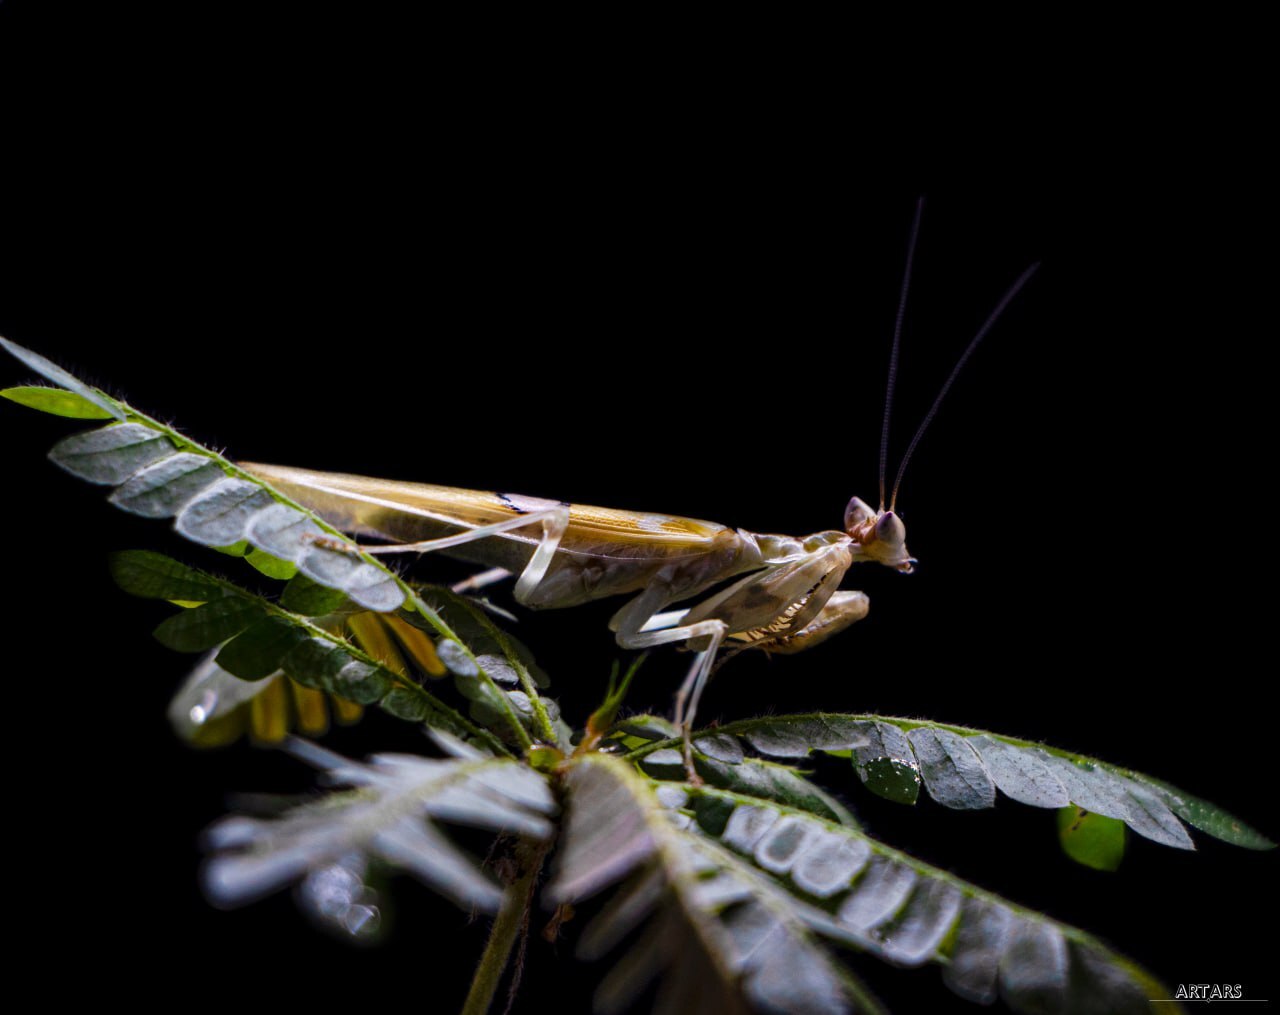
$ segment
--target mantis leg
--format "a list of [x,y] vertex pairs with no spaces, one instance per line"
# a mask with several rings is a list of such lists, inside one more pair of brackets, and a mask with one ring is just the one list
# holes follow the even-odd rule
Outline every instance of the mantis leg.
[[675,598],[669,586],[657,579],[616,615],[611,623],[623,647],[644,648],[669,642],[688,642],[698,654],[677,696],[676,721],[682,728],[686,769],[691,780],[696,780],[692,764],[691,727],[702,693],[711,674],[718,648],[729,633],[748,635],[748,643],[766,648],[799,634],[794,651],[816,642],[866,614],[866,597],[858,593],[846,594],[831,611],[825,611],[852,559],[844,543],[827,543],[748,575],[687,611],[658,612]]
[[670,596],[663,586],[651,585],[614,617],[618,632],[615,640],[624,648],[641,649],[676,642],[697,642],[700,646],[692,665],[676,696],[675,722],[681,727],[686,774],[691,782],[701,783],[693,767],[691,732],[701,694],[710,676],[717,651],[730,627],[723,620],[711,619],[688,625],[654,629],[657,624],[678,622],[687,610],[658,615],[657,610]]
[[640,628],[641,632],[645,632],[678,626],[681,619],[690,612],[688,608],[653,614]]
[[518,578],[514,592],[517,601],[526,605],[534,590],[545,576],[569,522],[569,509],[564,505],[531,512],[498,522],[473,528],[463,532],[414,543],[360,546],[361,551],[372,554],[389,554],[409,552],[423,553],[445,549],[534,525],[541,522],[543,535],[535,551]]
[[512,572],[503,567],[496,567],[478,573],[450,586],[451,591],[458,593],[469,593],[486,587],[511,576]]

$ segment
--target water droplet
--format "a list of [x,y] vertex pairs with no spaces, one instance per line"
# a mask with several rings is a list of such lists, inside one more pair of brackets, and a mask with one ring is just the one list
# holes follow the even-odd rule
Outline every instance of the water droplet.
[[380,913],[377,907],[362,905],[355,905],[350,907],[344,916],[343,924],[348,933],[358,937],[366,937],[377,933],[380,925]]
[[213,690],[206,690],[201,696],[199,702],[190,709],[188,714],[192,723],[198,726],[203,724],[214,716],[218,702],[218,695]]

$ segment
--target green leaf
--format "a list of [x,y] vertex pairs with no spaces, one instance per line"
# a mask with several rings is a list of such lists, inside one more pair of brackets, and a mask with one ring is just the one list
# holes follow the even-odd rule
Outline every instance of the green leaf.
[[861,727],[863,739],[852,743],[854,767],[866,787],[874,793],[893,802],[914,804],[918,797],[921,780],[920,770],[909,741],[900,729],[890,724],[871,721]]
[[110,496],[109,501],[124,511],[150,518],[167,518],[179,514],[191,499],[225,476],[222,466],[202,455],[184,451],[160,460],[136,473],[117,488]]
[[96,389],[85,384],[68,372],[42,356],[1,337],[0,346],[46,379],[78,395],[86,401],[98,407],[113,417],[124,420],[125,414],[120,404]]
[[399,609],[412,592],[404,582],[374,559],[325,543],[341,534],[312,514],[289,502],[260,479],[249,477],[226,459],[131,409],[134,420],[66,438],[49,455],[61,467],[90,482],[118,487],[109,499],[120,508],[148,517],[175,517],[175,530],[193,541],[240,556],[250,542],[260,551],[248,554],[251,563],[270,577],[285,580],[300,572],[320,584],[342,591],[357,605],[377,613]]
[[212,649],[243,630],[262,614],[260,606],[251,600],[235,596],[213,600],[195,609],[185,610],[161,623],[154,631],[154,637],[167,647],[179,652],[200,652]]
[[[618,731],[626,738],[640,739],[647,742],[656,742],[680,738],[680,728],[668,718],[646,714],[627,718],[619,722],[617,726]],[[702,736],[703,739],[710,738],[711,734],[707,733]]]
[[[474,656],[498,656],[506,658],[517,673],[523,667],[538,689],[550,686],[549,677],[537,664],[531,651],[518,639],[497,627],[473,601],[445,589],[435,588],[419,589],[419,600],[448,626],[455,640],[465,644]],[[417,626],[424,626],[414,613],[404,618]]]
[[[772,800],[817,814],[828,819],[856,826],[856,822],[848,810],[833,797],[789,767],[755,759],[745,758],[739,753],[736,761],[717,759],[699,751],[693,755],[696,773],[710,785],[759,798]],[[658,779],[682,781],[686,776],[682,753],[674,748],[647,755],[641,762],[644,771]],[[698,741],[702,749],[711,738]]]
[[884,1011],[817,939],[781,893],[763,895],[756,889],[759,876],[747,864],[706,840],[685,815],[664,810],[660,800],[677,809],[687,797],[680,786],[648,784],[620,759],[598,753],[584,756],[569,769],[563,784],[570,805],[557,870],[545,893],[552,903],[576,902],[629,875],[630,880],[582,933],[579,956],[594,959],[614,949],[644,921],[648,926],[601,984],[595,1000],[598,1011],[616,1011],[634,1002],[649,979],[663,973],[654,1010],[676,1012],[801,1011],[818,1015]]
[[174,444],[165,434],[138,423],[124,423],[93,430],[68,437],[54,445],[49,454],[50,460],[79,478],[98,485],[119,485],[140,471],[177,453]]
[[[552,705],[537,693],[538,680],[530,665],[517,649],[517,644],[493,625],[474,604],[446,590],[428,588],[417,591],[410,601],[412,611],[402,615],[401,619],[423,630],[430,628],[443,637],[434,646],[440,662],[453,673],[457,689],[472,702],[470,713],[477,722],[492,727],[505,718],[511,740],[524,752],[533,746],[531,735],[568,749],[567,727],[552,718]],[[476,633],[476,641],[464,640],[452,626],[453,622]],[[507,692],[497,685],[502,682],[522,684],[523,692]],[[496,649],[493,653],[475,653],[476,645]]]
[[400,755],[375,756],[366,763],[353,762],[302,741],[288,741],[290,752],[326,771],[329,780],[354,787],[355,792],[335,794],[320,802],[304,804],[271,821],[236,816],[210,828],[207,841],[215,854],[205,868],[204,889],[216,905],[227,907],[247,903],[352,856],[378,860],[405,871],[466,909],[495,913],[505,897],[500,886],[437,828],[437,819],[541,841],[550,837],[556,804],[545,777],[510,759],[490,759],[457,741],[437,735],[437,742],[454,756],[446,760]]
[[[754,887],[758,897],[786,898],[794,917],[821,935],[854,946],[895,965],[912,967],[931,962],[942,966],[948,987],[967,999],[990,1005],[1000,995],[1015,1012],[1105,1012],[1109,1015],[1149,1015],[1148,998],[1170,996],[1148,973],[1082,931],[1013,905],[948,873],[879,843],[858,830],[834,824],[807,812],[770,805],[712,788],[688,786],[699,831],[751,862],[761,873]],[[702,797],[712,797],[715,807],[703,806]],[[725,805],[733,807],[726,820]]]
[[395,688],[380,703],[380,707],[397,718],[413,722],[422,722],[430,715],[430,709],[425,701],[420,695],[416,695],[404,688]]
[[[237,626],[240,632],[224,646],[215,661],[211,655],[200,664],[171,704],[171,719],[187,739],[200,739],[205,724],[255,696],[246,681],[268,677],[280,668],[299,684],[362,705],[376,704],[396,688],[403,692],[391,706],[403,713],[412,712],[429,726],[482,744],[494,753],[509,754],[496,736],[472,724],[430,692],[377,662],[336,631],[345,621],[339,616],[321,624],[284,610],[260,596],[224,582],[219,585],[220,593],[253,608],[241,622],[233,618],[215,631],[188,632],[179,616],[165,623],[177,628],[185,644],[205,643]],[[203,606],[190,612],[197,613],[207,608]]]
[[1218,807],[1150,776],[1128,773],[1133,777],[1144,781],[1160,792],[1174,813],[1195,827],[1218,839],[1241,847],[1258,850],[1273,849],[1276,843],[1225,811]]
[[767,718],[751,721],[743,730],[742,735],[755,750],[774,757],[800,758],[808,756],[813,750],[832,752],[852,749],[864,743],[869,732],[865,721],[857,718],[830,714],[814,714],[806,716]]
[[[949,807],[967,809],[993,806],[996,789],[1024,804],[1055,809],[1070,803],[1096,814],[1117,819],[1142,836],[1173,848],[1191,849],[1195,846],[1179,818],[1222,840],[1255,849],[1270,848],[1275,844],[1225,811],[1146,775],[1047,746],[966,727],[896,717],[816,713],[737,722],[693,734],[697,740],[713,736],[721,744],[734,737],[764,754],[795,759],[817,749],[840,757],[848,753],[867,788],[892,801],[915,803],[921,782],[935,800]],[[657,745],[637,747],[637,755],[653,751]]]
[[298,574],[291,579],[281,593],[280,605],[289,611],[305,616],[323,616],[335,612],[348,602],[347,596],[342,591],[319,584],[305,575]]
[[217,665],[243,680],[260,680],[280,671],[283,658],[305,638],[304,634],[286,622],[276,618],[268,617],[255,622],[222,647],[215,659]]
[[911,805],[915,803],[919,795],[920,775],[916,768],[897,758],[872,758],[867,760],[855,763],[857,772],[868,790],[892,802]]
[[1064,852],[1073,860],[1091,868],[1104,871],[1117,871],[1124,855],[1126,844],[1126,828],[1123,822],[1071,806],[1059,808],[1057,815],[1059,837]]
[[312,543],[308,545],[297,562],[299,572],[319,583],[345,592],[352,600],[375,612],[389,612],[402,604],[404,597],[394,578],[380,566],[372,564],[349,552],[334,549]]
[[353,682],[351,693],[337,690],[342,671],[355,660],[350,653],[338,645],[322,637],[314,636],[299,641],[282,659],[280,665],[293,678],[305,686],[339,694],[362,705],[376,702],[390,690],[392,683],[376,666],[370,666],[367,673],[361,670],[359,678]]
[[982,735],[969,738],[968,742],[978,753],[999,789],[1012,799],[1031,806],[1057,808],[1068,804],[1068,795],[1049,763],[1036,752],[991,736]]
[[[359,658],[349,649],[320,637],[309,637],[297,643],[280,662],[281,668],[302,685],[326,691],[362,705],[374,704],[384,698],[397,684],[395,676],[382,667]],[[427,703],[427,711],[436,725],[459,733],[463,732],[434,698],[415,685],[409,692]]]
[[945,806],[958,809],[981,809],[995,806],[995,787],[976,751],[965,739],[946,729],[918,726],[907,734],[915,753],[928,791],[935,800]]
[[271,494],[259,484],[236,478],[224,476],[215,484],[199,493],[185,504],[175,521],[175,530],[185,537],[203,545],[220,548],[245,544],[245,536],[254,517],[274,503]]
[[114,553],[108,557],[111,576],[121,589],[130,594],[146,598],[199,602],[219,599],[228,594],[224,588],[211,578],[163,554],[150,551],[134,550]]
[[317,549],[316,540],[325,535],[324,530],[316,520],[306,513],[283,503],[274,503],[253,518],[247,530],[247,538],[262,550],[280,559],[297,564],[311,551]]
[[113,418],[113,412],[76,393],[54,388],[35,386],[19,386],[0,390],[0,396],[24,406],[53,415],[69,418],[96,420]]
[[245,555],[244,560],[267,577],[279,580],[290,580],[297,574],[297,566],[291,562],[280,559],[260,549],[255,548]]

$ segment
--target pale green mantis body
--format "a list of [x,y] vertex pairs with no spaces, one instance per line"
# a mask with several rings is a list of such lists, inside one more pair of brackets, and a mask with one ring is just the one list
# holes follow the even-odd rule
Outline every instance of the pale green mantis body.
[[[692,518],[582,506],[502,492],[485,492],[249,463],[239,465],[346,533],[390,541],[389,545],[360,546],[367,553],[441,552],[491,568],[473,586],[516,573],[515,600],[531,608],[562,608],[616,595],[633,596],[609,622],[620,647],[637,650],[679,642],[697,653],[677,696],[675,719],[685,733],[687,763],[692,774],[689,734],[700,697],[721,647],[754,648],[776,653],[797,653],[828,639],[867,615],[870,603],[865,593],[837,589],[853,562],[870,560],[909,574],[914,563],[905,544],[905,527],[894,508],[906,464],[960,368],[1037,266],[1027,269],[1006,293],[959,360],[908,447],[886,506],[885,475],[889,419],[900,332],[920,216],[917,208],[894,335],[881,443],[879,508],[854,497],[846,507],[842,530],[821,531],[805,537],[754,533]],[[667,610],[735,577],[734,583],[687,609]]]
[[[749,647],[784,653],[801,651],[830,637],[868,614],[868,600],[864,592],[836,590],[854,560],[876,560],[904,571],[911,569],[903,524],[891,510],[874,511],[855,497],[846,512],[846,530],[820,532],[804,538],[756,533],[690,518],[588,507],[511,494],[482,492],[251,463],[239,465],[341,530],[357,536],[393,540],[389,545],[361,546],[367,553],[441,552],[496,569],[487,579],[516,573],[515,600],[530,608],[561,608],[615,595],[634,595],[610,620],[618,644],[628,650],[682,641],[698,653],[678,700],[677,723],[691,718],[717,652],[727,638]],[[661,612],[733,577],[740,580],[688,610]]]

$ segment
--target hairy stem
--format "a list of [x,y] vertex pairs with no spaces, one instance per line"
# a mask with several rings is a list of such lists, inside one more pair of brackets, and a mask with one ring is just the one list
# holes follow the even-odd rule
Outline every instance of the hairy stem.
[[512,949],[522,929],[526,926],[525,914],[530,904],[533,888],[545,856],[545,850],[539,850],[527,857],[522,874],[509,885],[503,905],[493,924],[462,1010],[462,1015],[485,1015],[489,1010],[509,961]]

